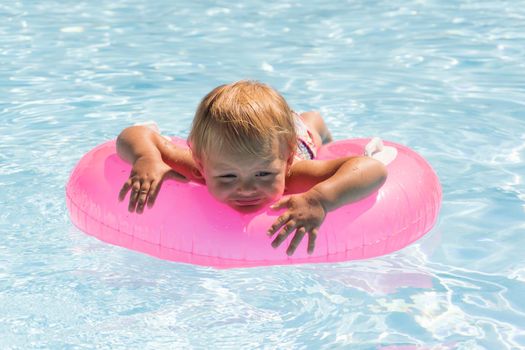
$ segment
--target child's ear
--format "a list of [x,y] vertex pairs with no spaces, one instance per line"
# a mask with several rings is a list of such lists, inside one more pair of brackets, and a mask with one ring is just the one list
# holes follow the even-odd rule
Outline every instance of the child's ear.
[[287,166],[291,166],[293,163],[294,159],[294,155],[295,155],[293,151],[289,156],[287,160]]
[[286,167],[286,174],[287,176],[290,175],[291,167],[293,163],[294,159],[294,153],[292,152],[289,156],[287,160]]
[[196,165],[199,171],[202,172],[203,169],[202,162],[200,159],[194,158]]
[[202,161],[196,157],[192,154],[194,162],[195,162],[195,167],[191,170],[192,176],[196,179],[204,179],[203,173],[204,174]]
[[195,163],[195,168],[193,168],[191,172],[192,172],[193,177],[197,179],[204,179],[204,175],[202,161],[198,158],[195,155],[192,150],[191,145],[188,141],[188,148],[192,157],[192,158]]
[[199,159],[194,158],[196,165],[196,169],[194,169],[194,175],[199,178],[203,178],[203,174],[204,174],[202,161]]

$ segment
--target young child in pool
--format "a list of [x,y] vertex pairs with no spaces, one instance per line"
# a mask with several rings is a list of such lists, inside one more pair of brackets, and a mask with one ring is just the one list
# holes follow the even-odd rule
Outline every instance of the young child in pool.
[[[319,146],[331,141],[331,136],[321,116],[316,112],[307,112],[299,115],[292,111],[282,96],[268,85],[252,81],[241,81],[217,87],[204,97],[197,109],[188,141],[190,149],[178,147],[155,131],[146,126],[132,126],[122,131],[117,140],[117,152],[125,160],[132,164],[132,172],[120,191],[119,198],[122,201],[131,188],[129,211],[142,213],[145,205],[152,207],[164,178],[171,176],[206,184],[210,194],[218,200],[241,212],[251,212],[270,204],[272,209],[288,208],[267,231],[270,236],[278,233],[271,245],[276,248],[291,234],[295,232],[287,251],[288,255],[292,255],[303,238],[308,233],[308,254],[313,252],[319,228],[328,212],[348,203],[359,200],[379,188],[385,181],[387,174],[385,166],[377,160],[363,156],[326,160],[314,160]],[[283,194],[290,195],[279,199]]]

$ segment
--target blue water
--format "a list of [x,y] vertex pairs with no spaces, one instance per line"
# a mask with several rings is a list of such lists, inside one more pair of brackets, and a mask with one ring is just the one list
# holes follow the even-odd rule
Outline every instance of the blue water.
[[[525,1],[332,1],[231,2],[227,1],[93,1],[2,1],[0,10],[0,349],[163,349],[167,348],[284,349],[525,349],[525,165]],[[381,258],[347,263],[244,269],[222,271],[164,261],[99,242],[74,228],[67,217],[64,187],[72,168],[83,154],[134,122],[155,119],[166,134],[186,135],[198,100],[216,85],[244,78],[258,79],[280,90],[295,110],[320,109],[336,138],[377,136],[410,146],[430,161],[441,179],[444,194],[441,215],[435,228],[420,241],[403,250]]]

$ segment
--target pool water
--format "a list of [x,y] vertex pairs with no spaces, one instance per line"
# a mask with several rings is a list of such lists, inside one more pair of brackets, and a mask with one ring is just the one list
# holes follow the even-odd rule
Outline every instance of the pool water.
[[[333,1],[230,2],[226,1],[92,1],[3,1],[0,12],[0,349],[161,349],[165,348],[276,349],[525,349],[525,85],[525,3],[521,1]],[[65,204],[65,186],[71,170],[83,154],[137,121],[155,120],[166,134],[186,136],[198,100],[216,85],[245,78],[261,80],[279,89],[295,110],[320,110],[336,138],[379,136],[411,147],[428,159],[443,182],[443,204],[437,226],[421,240],[397,253],[375,259],[329,264],[220,270],[164,261],[100,242],[80,232],[70,223]]]

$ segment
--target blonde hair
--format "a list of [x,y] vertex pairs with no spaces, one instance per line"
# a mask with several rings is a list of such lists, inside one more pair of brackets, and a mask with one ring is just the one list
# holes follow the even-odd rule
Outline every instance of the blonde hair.
[[206,95],[200,103],[196,112],[188,140],[194,156],[201,161],[210,149],[239,153],[262,157],[270,153],[277,139],[279,143],[281,155],[285,157],[295,152],[297,139],[292,112],[285,100],[279,93],[272,88],[259,82],[243,80],[229,84],[219,86]]

